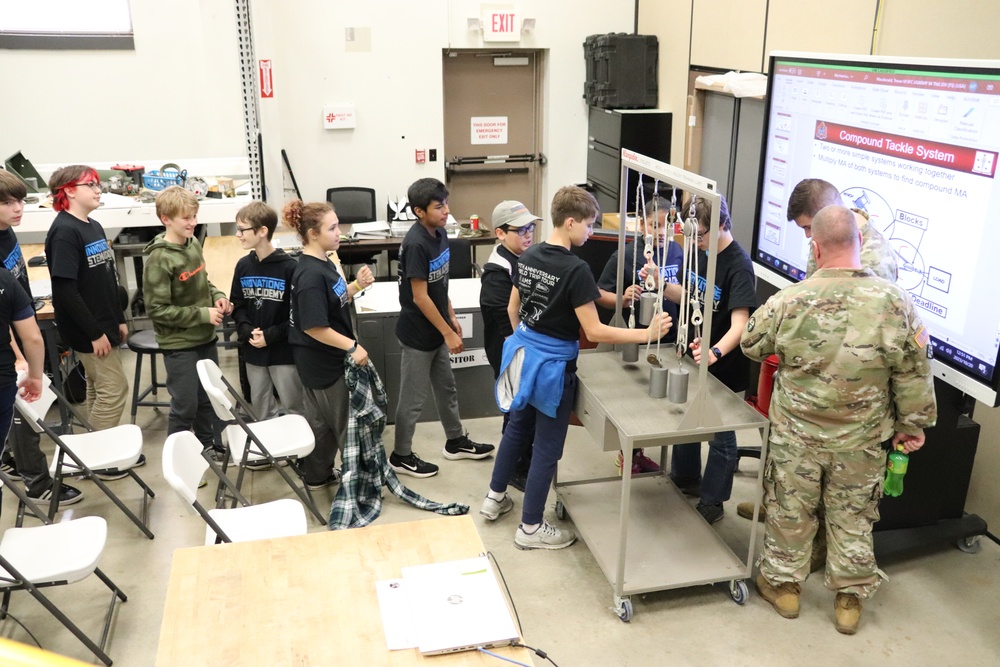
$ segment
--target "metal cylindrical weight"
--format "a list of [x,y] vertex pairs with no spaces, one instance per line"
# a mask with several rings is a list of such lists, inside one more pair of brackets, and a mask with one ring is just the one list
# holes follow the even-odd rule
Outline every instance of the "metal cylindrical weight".
[[689,372],[683,368],[674,368],[669,371],[668,392],[668,397],[671,402],[678,404],[687,403]]
[[667,394],[668,369],[661,367],[650,367],[650,376],[649,395],[653,398],[664,398]]
[[656,293],[652,292],[643,292],[640,296],[639,323],[644,326],[649,326],[652,321],[656,307],[657,297]]
[[638,361],[639,357],[640,343],[626,343],[622,345],[622,361],[628,363],[634,363]]

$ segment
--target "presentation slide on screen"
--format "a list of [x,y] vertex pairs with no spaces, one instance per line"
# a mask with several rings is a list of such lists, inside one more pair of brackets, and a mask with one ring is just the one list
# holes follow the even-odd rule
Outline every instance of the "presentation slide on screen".
[[1000,274],[996,257],[1000,247],[1000,191],[996,180],[1000,132],[1000,81],[977,82],[937,75],[920,76],[860,68],[783,67],[775,69],[755,260],[793,280],[804,279],[810,247],[803,231],[786,217],[788,196],[802,178],[822,178],[837,186],[847,205],[868,211],[872,225],[890,241],[899,265],[898,284],[908,290],[939,346],[956,342],[955,348],[941,351],[984,377],[992,374],[998,343],[997,280]]

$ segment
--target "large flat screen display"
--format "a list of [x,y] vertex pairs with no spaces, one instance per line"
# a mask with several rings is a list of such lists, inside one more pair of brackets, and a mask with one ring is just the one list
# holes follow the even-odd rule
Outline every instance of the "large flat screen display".
[[908,290],[932,336],[935,375],[982,401],[996,406],[1000,344],[1000,187],[996,178],[1000,148],[1000,62],[914,59],[775,53],[770,60],[759,198],[752,254],[758,276],[780,287],[805,278],[809,247],[803,231],[786,218],[787,199],[795,185],[804,178],[820,178],[835,184],[847,205],[864,209],[895,250],[899,269],[898,283]]

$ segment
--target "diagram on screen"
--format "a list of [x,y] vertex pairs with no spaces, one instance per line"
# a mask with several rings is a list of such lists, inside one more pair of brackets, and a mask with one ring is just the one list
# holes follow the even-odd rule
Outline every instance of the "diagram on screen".
[[898,268],[897,284],[916,296],[926,296],[922,287],[927,286],[945,293],[949,293],[951,278],[950,273],[934,267],[927,266],[920,251],[920,246],[929,224],[929,218],[899,209],[894,210],[880,195],[869,189],[862,187],[852,187],[843,191],[842,196],[848,205],[869,212],[870,224],[887,238],[896,256]]

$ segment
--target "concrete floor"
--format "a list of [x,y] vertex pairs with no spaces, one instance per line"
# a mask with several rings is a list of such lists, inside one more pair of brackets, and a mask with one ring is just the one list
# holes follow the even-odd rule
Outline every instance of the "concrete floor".
[[[561,667],[576,665],[861,665],[898,666],[1000,664],[1000,607],[995,600],[1000,587],[1000,546],[984,538],[981,552],[970,556],[949,545],[880,563],[890,579],[866,606],[859,633],[852,637],[837,634],[833,625],[833,593],[824,589],[821,577],[812,577],[804,586],[800,619],[783,620],[752,590],[745,606],[736,606],[723,585],[689,587],[634,596],[635,619],[626,625],[611,612],[612,589],[584,542],[555,552],[524,552],[512,546],[522,495],[512,490],[516,510],[492,525],[477,514],[492,468],[491,460],[446,462],[440,454],[444,438],[439,424],[429,423],[417,427],[414,451],[443,468],[438,476],[426,479],[401,478],[406,485],[432,499],[469,503],[482,540],[495,556],[506,577],[527,644],[546,650]],[[118,666],[140,667],[154,664],[172,550],[203,543],[204,525],[163,482],[159,454],[165,436],[166,412],[143,408],[139,412],[149,464],[138,471],[158,494],[151,507],[151,527],[157,538],[148,540],[88,481],[78,483],[87,497],[62,515],[101,515],[109,520],[109,537],[101,567],[130,597],[118,610],[107,650]],[[97,665],[91,654],[26,593],[16,593],[10,611],[31,630],[45,648]],[[53,600],[88,633],[99,633],[105,598],[103,585],[93,577],[72,586],[48,590]],[[735,503],[754,499],[757,463],[743,462],[724,519],[714,527],[728,544],[745,551],[751,524],[735,514]],[[598,451],[583,428],[571,427],[560,474],[570,475],[613,470],[614,454]],[[276,472],[252,473],[246,487],[253,502],[289,495]],[[388,497],[379,522],[417,521],[431,516]],[[471,437],[481,442],[499,443],[500,418],[466,421]],[[380,655],[349,657],[332,655],[330,664],[387,664]],[[321,623],[350,622],[349,604],[331,599],[331,615]],[[32,643],[24,631],[9,619],[0,623],[0,636]],[[12,526],[16,505],[10,493],[3,494],[2,527]],[[128,504],[140,497],[129,480],[112,483]],[[235,352],[219,350],[228,377],[236,379]],[[337,487],[316,494],[321,507],[331,502]],[[557,522],[550,494],[548,520],[571,526],[573,517]],[[650,566],[670,568],[653,557]],[[311,520],[310,531],[325,530]],[[391,445],[391,426],[383,437]],[[535,665],[550,664],[535,657]],[[201,490],[207,500],[212,490]]]

